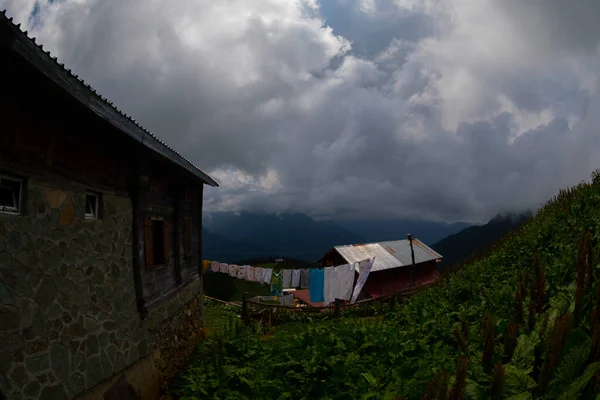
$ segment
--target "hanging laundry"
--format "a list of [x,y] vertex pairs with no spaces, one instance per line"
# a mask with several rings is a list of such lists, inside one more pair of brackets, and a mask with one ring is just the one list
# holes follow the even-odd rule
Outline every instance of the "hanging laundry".
[[229,272],[229,268],[227,264],[223,263],[219,263],[220,272],[228,274]]
[[323,290],[324,296],[324,305],[328,305],[334,301],[334,292],[335,286],[333,282],[335,279],[335,267],[325,267],[324,270],[324,286]]
[[310,269],[302,269],[300,273],[300,288],[303,289],[307,289],[309,288],[310,278]]
[[281,296],[283,293],[283,280],[282,273],[281,271],[277,273],[277,272],[273,271],[272,273],[271,288],[271,295],[274,296]]
[[272,274],[273,270],[269,268],[265,268],[264,270],[263,279],[263,283],[266,284],[270,285],[272,277]]
[[211,266],[211,271],[214,272],[220,272],[220,266],[218,262],[214,261],[212,261]]
[[293,270],[292,272],[292,276],[291,287],[294,288],[298,288],[300,284],[300,280],[301,270]]
[[242,266],[240,266],[238,267],[237,278],[240,279],[244,279],[245,281],[247,274],[247,270],[248,266],[246,265]]
[[310,269],[309,293],[310,297],[310,301],[313,303],[319,303],[324,302],[324,269],[313,268],[315,269]]
[[259,283],[265,283],[263,282],[264,276],[264,269],[261,267],[255,267],[255,281]]
[[374,256],[372,259],[367,259],[359,262],[358,269],[359,275],[351,297],[351,304],[355,303],[367,279],[374,264],[375,258]]
[[233,264],[232,264],[230,265],[229,266],[229,275],[233,277],[237,277],[238,266]]
[[283,288],[286,289],[287,289],[291,287],[292,271],[292,270],[287,269],[282,271],[283,277],[282,276],[283,282]]
[[253,266],[248,266],[246,280],[251,281],[255,281],[255,267]]
[[202,263],[202,273],[205,273],[210,272],[211,261],[205,260],[203,260]]
[[354,265],[350,264],[335,267],[334,295],[334,299],[336,298],[344,300],[350,300],[352,295],[355,273]]

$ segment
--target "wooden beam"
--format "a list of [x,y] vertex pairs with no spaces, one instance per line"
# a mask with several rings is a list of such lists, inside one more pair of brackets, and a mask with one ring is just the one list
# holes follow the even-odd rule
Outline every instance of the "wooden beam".
[[[134,276],[134,282],[137,307],[142,319],[146,318],[148,314],[144,298],[141,276],[141,266],[140,253],[142,249],[140,247],[140,228],[141,208],[139,200],[140,188],[140,181],[141,159],[135,156],[131,158],[132,173],[130,180],[130,195],[132,207],[132,264]],[[131,154],[136,154],[136,151],[132,151]]]
[[194,206],[197,220],[197,225],[198,233],[197,231],[198,239],[198,271],[201,279],[202,277],[202,267],[203,257],[202,234],[202,220],[203,198],[203,185],[201,185],[199,189],[199,193],[198,198],[196,202],[197,206],[195,208]]
[[194,207],[196,214],[197,222],[198,248],[198,271],[200,282],[200,291],[201,291],[199,300],[200,326],[204,328],[205,324],[204,311],[204,303],[203,280],[202,270],[203,262],[202,230],[202,220],[203,198],[203,185],[200,185],[199,189],[198,198],[195,203],[197,205]]
[[174,231],[173,252],[175,260],[174,261],[174,271],[175,273],[177,286],[181,285],[182,281],[181,264],[181,235],[180,233],[182,224],[181,223],[181,204],[183,200],[182,191],[183,193],[183,185],[178,185],[175,203],[174,214],[173,218],[174,220],[173,227]]

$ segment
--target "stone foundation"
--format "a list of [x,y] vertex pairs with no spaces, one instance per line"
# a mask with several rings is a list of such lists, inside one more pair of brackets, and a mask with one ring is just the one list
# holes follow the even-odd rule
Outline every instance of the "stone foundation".
[[105,393],[115,386],[122,376],[141,400],[158,400],[160,397],[160,381],[156,371],[152,356],[147,356],[128,367],[120,374],[116,375],[100,384],[83,395],[77,398],[77,400],[106,400]]
[[202,279],[197,279],[167,301],[149,313],[148,324],[153,350],[153,356],[157,371],[161,379],[161,385],[164,389],[167,383],[184,368],[189,357],[198,343],[203,339],[202,290]]

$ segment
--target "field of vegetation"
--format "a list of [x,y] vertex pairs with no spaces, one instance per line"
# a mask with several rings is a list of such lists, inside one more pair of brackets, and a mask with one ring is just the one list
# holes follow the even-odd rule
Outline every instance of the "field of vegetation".
[[242,327],[237,319],[226,322],[227,329],[201,344],[186,370],[171,387],[175,397],[185,399],[506,399],[600,399],[600,275],[598,245],[600,237],[600,175],[594,173],[592,181],[561,192],[515,233],[510,234],[480,258],[456,271],[432,288],[372,317],[362,318],[356,315],[312,321],[295,321],[275,328],[266,335],[254,327]]

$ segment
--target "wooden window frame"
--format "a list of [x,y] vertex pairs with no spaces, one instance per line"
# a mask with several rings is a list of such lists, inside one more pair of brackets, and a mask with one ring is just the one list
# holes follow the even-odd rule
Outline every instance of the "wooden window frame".
[[[156,269],[168,266],[169,262],[169,224],[163,217],[147,217],[144,221],[144,242],[145,264],[147,269]],[[159,220],[163,225],[163,237],[162,241],[163,249],[163,259],[158,262],[155,260],[154,241],[154,223]]]
[[4,174],[0,174],[0,185],[2,184],[2,180],[11,181],[18,183],[19,187],[18,192],[15,199],[16,207],[12,207],[0,206],[0,213],[10,215],[21,215],[22,207],[23,203],[22,198],[23,200],[23,192],[24,180],[13,176]]

